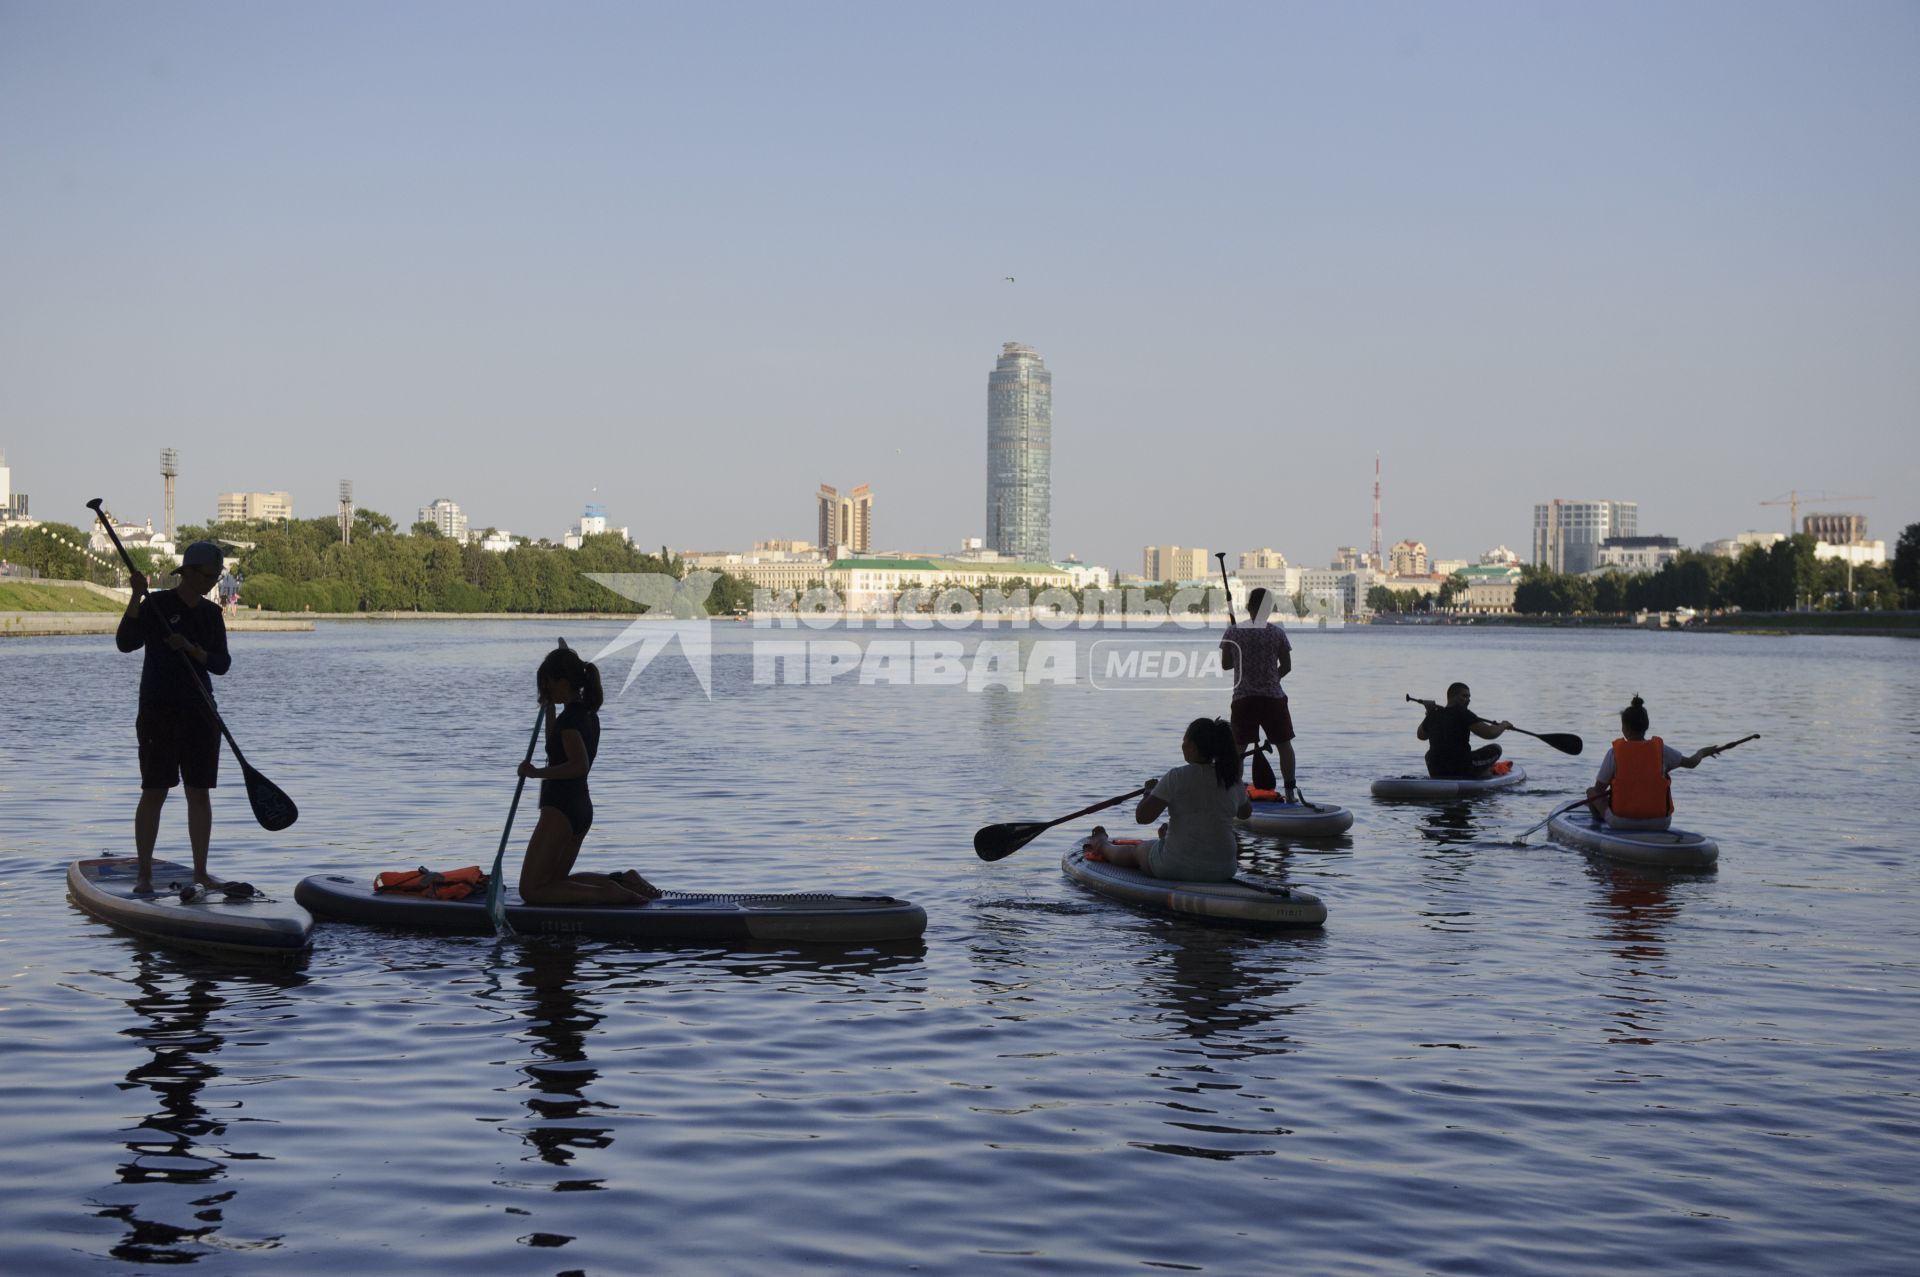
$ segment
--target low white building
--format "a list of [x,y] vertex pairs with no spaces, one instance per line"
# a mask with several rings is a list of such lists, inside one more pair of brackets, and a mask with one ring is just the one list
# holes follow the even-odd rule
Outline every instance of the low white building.
[[1887,559],[1884,541],[1875,540],[1843,544],[1835,544],[1822,541],[1816,541],[1814,553],[1817,560],[1836,560],[1850,563],[1854,566],[1885,566]]
[[1463,569],[1455,575],[1468,582],[1464,594],[1455,594],[1452,607],[1473,614],[1508,614],[1513,612],[1516,589],[1523,576],[1518,563],[1484,563]]
[[1786,534],[1777,532],[1761,532],[1749,530],[1737,534],[1733,537],[1710,541],[1701,546],[1704,553],[1730,558],[1738,558],[1750,545],[1765,549],[1786,539]]
[[840,596],[849,611],[892,611],[900,595],[908,591],[925,591],[937,596],[944,589],[958,587],[977,592],[989,589],[1012,590],[1015,579],[1023,582],[1031,593],[1051,588],[1072,588],[1068,573],[1056,565],[1008,560],[994,562],[924,557],[875,557],[838,559],[826,568],[825,585]]
[[516,538],[509,532],[503,529],[491,529],[481,535],[477,543],[482,550],[495,553],[503,553],[524,542],[524,538]]
[[1657,572],[1678,557],[1681,549],[1677,538],[1662,536],[1623,536],[1607,538],[1601,542],[1595,557],[1595,567],[1587,575],[1591,576],[1611,570],[1636,574]]
[[1266,588],[1269,592],[1289,599],[1301,590],[1303,578],[1308,570],[1283,564],[1276,568],[1249,567],[1244,564],[1246,556],[1242,556],[1242,566],[1235,574],[1237,580],[1249,591],[1254,588]]
[[625,527],[611,527],[601,507],[589,505],[584,511],[580,519],[563,538],[562,543],[565,548],[576,550],[582,546],[586,537],[610,533],[616,534],[624,541],[631,543],[629,529]]
[[[157,565],[170,567],[180,561],[176,543],[168,538],[164,532],[154,529],[151,518],[141,524],[125,523],[115,519],[114,529],[123,544],[130,550],[138,548],[149,550]],[[97,518],[91,525],[89,537],[89,548],[96,553],[112,557],[115,553],[112,540]]]

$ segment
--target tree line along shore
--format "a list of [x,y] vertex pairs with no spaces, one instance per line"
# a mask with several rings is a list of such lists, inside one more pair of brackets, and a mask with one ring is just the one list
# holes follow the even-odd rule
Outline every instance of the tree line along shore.
[[[588,578],[590,573],[686,576],[686,564],[669,550],[645,553],[614,533],[586,537],[577,550],[537,540],[498,553],[442,537],[432,524],[417,524],[407,533],[378,511],[359,510],[350,540],[343,542],[335,518],[181,527],[177,542],[212,539],[230,546],[245,606],[283,613],[640,613],[648,608]],[[1920,522],[1906,527],[1888,566],[1854,566],[1815,557],[1815,539],[1801,534],[1767,547],[1749,546],[1737,559],[1686,551],[1654,573],[1580,576],[1525,566],[1515,590],[1514,612],[1521,616],[1619,616],[1640,612],[1755,613],[1882,611],[1920,607]],[[0,558],[45,577],[117,585],[124,575],[114,561],[81,552],[89,534],[70,524],[44,523],[0,532]],[[1390,613],[1448,609],[1465,584],[1458,580],[1445,583],[1437,598],[1375,586],[1366,599],[1370,611]],[[720,572],[704,605],[710,615],[745,614],[753,609],[756,588],[741,578]],[[14,600],[0,593],[0,611],[51,610],[45,601]],[[1179,587],[1169,581],[1144,588],[1143,597],[1165,602]],[[147,551],[137,547],[130,553],[143,572],[154,568]],[[74,612],[114,605],[98,597],[75,603]]]

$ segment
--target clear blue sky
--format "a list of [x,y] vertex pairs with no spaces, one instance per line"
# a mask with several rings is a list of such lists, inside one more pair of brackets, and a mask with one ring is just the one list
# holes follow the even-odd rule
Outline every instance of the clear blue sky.
[[1877,535],[1920,518],[1920,11],[1914,3],[1400,4],[260,4],[0,0],[0,446],[40,517],[82,518],[95,494],[124,515],[159,516],[158,448],[180,449],[182,515],[206,519],[220,489],[290,489],[301,516],[329,513],[338,479],[403,522],[435,496],[458,499],[478,524],[558,536],[591,492],[643,542],[702,549],[812,533],[812,489],[872,482],[884,546],[940,549],[983,530],[986,377],[1005,340],[1037,346],[1055,375],[1054,548],[1133,571],[1148,540],[1235,550],[1268,544],[1309,565],[1368,535],[1372,454],[1385,453],[1387,538],[1420,537],[1444,558],[1527,544],[1532,502],[1555,496],[1638,499],[1643,529],[1694,541],[1786,520],[1758,503],[1791,487],[1859,495]]

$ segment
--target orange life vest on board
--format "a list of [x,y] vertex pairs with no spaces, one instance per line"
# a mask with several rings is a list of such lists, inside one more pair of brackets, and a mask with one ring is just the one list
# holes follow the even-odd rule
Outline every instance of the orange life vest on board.
[[1663,764],[1664,743],[1659,736],[1640,741],[1616,739],[1612,744],[1615,768],[1612,780],[1609,808],[1615,815],[1632,819],[1653,819],[1672,814],[1671,786]]
[[377,875],[374,883],[376,892],[394,892],[420,895],[442,900],[460,900],[486,888],[487,876],[477,865],[441,872],[429,871],[424,866],[414,870],[384,872]]

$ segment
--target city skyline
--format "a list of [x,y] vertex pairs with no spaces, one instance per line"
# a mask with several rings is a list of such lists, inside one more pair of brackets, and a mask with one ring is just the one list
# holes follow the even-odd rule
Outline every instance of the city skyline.
[[[754,7],[749,38],[719,14],[594,10],[562,28],[531,12],[394,7],[377,42],[324,12],[184,2],[162,12],[16,5],[0,28],[0,276],[0,443],[35,516],[82,522],[89,497],[160,520],[155,449],[180,449],[179,512],[193,522],[226,490],[288,490],[297,512],[334,510],[338,480],[355,479],[358,504],[401,517],[444,492],[484,524],[556,536],[593,483],[643,541],[711,545],[808,534],[792,475],[855,474],[889,494],[885,544],[934,547],[985,534],[979,363],[1009,337],[1032,345],[1061,378],[1049,550],[1123,567],[1154,541],[1280,547],[1301,564],[1370,540],[1373,453],[1383,454],[1384,542],[1417,537],[1443,558],[1525,543],[1533,503],[1617,492],[1640,502],[1647,526],[1691,544],[1788,522],[1765,503],[1797,484],[1895,531],[1920,515],[1920,383],[1908,357],[1920,334],[1920,173],[1885,160],[1920,144],[1920,10],[1873,1],[1845,8],[1630,4],[1551,13],[1485,6],[1234,10],[1176,28],[1121,9],[1089,27],[1070,6],[1026,12],[1021,43],[961,13],[810,14]],[[1007,168],[1022,146],[1045,159],[1043,182]]]

